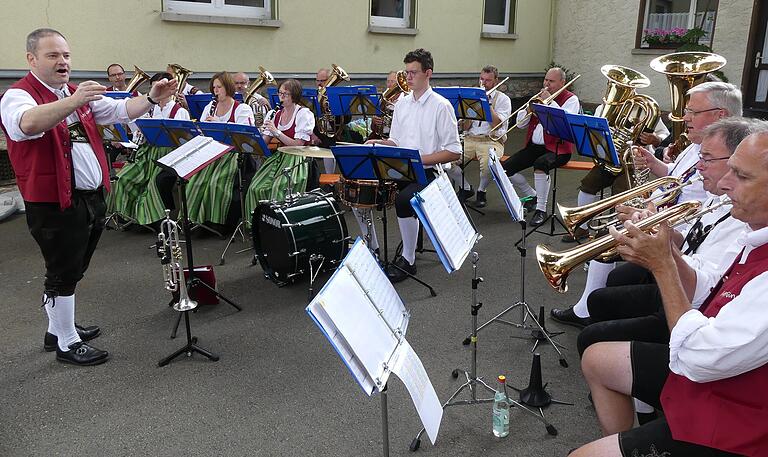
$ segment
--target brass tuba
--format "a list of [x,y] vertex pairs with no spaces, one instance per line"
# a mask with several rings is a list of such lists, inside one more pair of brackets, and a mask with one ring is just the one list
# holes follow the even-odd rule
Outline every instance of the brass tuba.
[[678,153],[690,144],[685,134],[684,110],[689,97],[687,94],[688,90],[705,81],[707,74],[716,71],[726,65],[726,59],[718,54],[702,52],[680,52],[664,55],[654,59],[649,63],[652,69],[667,76],[670,92],[672,109],[669,116],[672,126],[672,134],[675,141],[675,148]]
[[319,119],[319,123],[318,128],[321,133],[330,138],[339,133],[344,124],[336,126],[336,120],[331,111],[329,101],[326,92],[327,88],[338,84],[342,81],[350,81],[349,75],[340,67],[332,63],[332,71],[324,85],[318,88],[318,99],[322,113]]
[[134,74],[127,84],[126,90],[124,90],[128,92],[132,92],[140,86],[146,81],[150,79],[150,76],[138,67],[134,65]]
[[[250,84],[243,96],[246,104],[250,105],[258,91],[259,90],[266,85],[276,85],[276,81],[270,72],[266,71],[262,66],[259,66],[259,71],[260,73],[258,78]],[[266,106],[259,105],[254,115],[255,119],[255,126],[260,127],[263,123],[266,115],[269,110]]]
[[176,95],[183,94],[184,89],[188,78],[193,72],[185,68],[178,64],[168,64],[167,67],[177,83],[177,90]]
[[401,94],[407,94],[411,92],[407,80],[407,76],[405,70],[399,70],[396,75],[396,84],[385,90],[381,96],[381,108],[382,114],[381,119],[381,123],[373,124],[373,132],[380,138],[385,138],[391,125],[394,109],[394,103]]

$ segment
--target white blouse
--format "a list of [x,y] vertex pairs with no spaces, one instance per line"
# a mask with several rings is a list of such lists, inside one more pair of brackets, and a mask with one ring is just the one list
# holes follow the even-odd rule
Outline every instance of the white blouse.
[[[235,123],[254,126],[254,114],[252,108],[248,105],[244,103],[239,103],[235,111]],[[213,114],[213,120],[208,122],[218,122],[227,123],[231,117],[232,109],[231,107],[224,115],[220,116]],[[210,116],[209,115],[213,101],[210,101],[205,107],[202,112],[201,121],[203,121]]]
[[[281,115],[280,122],[276,127],[282,132],[289,130],[295,119],[295,133],[293,139],[297,139],[306,141],[310,141],[310,137],[315,127],[315,117],[309,109],[300,105],[295,105],[297,109],[294,109],[293,115],[288,119]],[[275,110],[271,110],[266,117],[267,119],[274,118]],[[272,137],[272,133],[268,130],[265,129],[263,135]]]

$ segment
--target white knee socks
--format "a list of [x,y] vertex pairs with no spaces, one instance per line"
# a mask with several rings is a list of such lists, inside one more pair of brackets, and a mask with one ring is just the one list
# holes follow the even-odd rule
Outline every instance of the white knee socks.
[[581,318],[589,317],[589,313],[587,303],[588,296],[595,290],[599,288],[605,287],[608,275],[615,267],[616,263],[604,263],[593,260],[589,262],[589,268],[587,274],[587,278],[584,291],[578,303],[573,308],[575,315]]
[[46,311],[48,315],[49,321],[48,331],[57,336],[58,340],[59,349],[63,351],[68,351],[70,345],[81,340],[75,328],[75,295],[68,296],[58,296],[54,298],[44,297]]
[[528,183],[525,177],[521,173],[516,173],[509,177],[510,181],[513,185],[520,198],[536,195],[535,191]]
[[415,263],[415,252],[417,243],[419,227],[419,220],[413,217],[402,218],[398,217],[398,222],[403,244],[402,256],[412,265]]
[[[589,194],[584,192],[580,190],[577,197],[577,205],[580,206],[590,204],[599,200],[598,196],[593,194]],[[579,226],[584,229],[588,229],[588,225],[589,224],[585,223]]]
[[534,172],[534,180],[536,192],[537,200],[537,204],[536,209],[542,211],[547,212],[547,203],[550,186],[550,182],[549,175],[542,173],[538,173]]

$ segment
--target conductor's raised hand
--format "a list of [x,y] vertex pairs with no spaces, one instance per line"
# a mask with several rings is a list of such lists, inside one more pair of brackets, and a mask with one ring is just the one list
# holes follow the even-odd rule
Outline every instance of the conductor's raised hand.
[[99,100],[106,91],[106,87],[97,82],[89,80],[80,83],[74,93],[70,96],[76,104],[78,108],[87,104],[93,101]]

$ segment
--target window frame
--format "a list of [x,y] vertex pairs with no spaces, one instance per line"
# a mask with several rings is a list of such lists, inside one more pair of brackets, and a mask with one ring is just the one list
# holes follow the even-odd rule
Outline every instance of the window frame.
[[515,4],[514,8],[511,4],[517,0],[505,0],[505,25],[489,24],[485,24],[485,0],[483,3],[483,18],[482,33],[495,34],[515,34],[515,18],[517,9]]
[[[639,7],[637,27],[635,49],[656,49],[643,42],[643,31],[648,28],[647,24],[649,15],[650,4],[651,0],[641,0]],[[715,0],[714,9],[715,14],[712,23],[712,30],[708,38],[704,41],[700,40],[698,43],[712,47],[713,40],[719,11],[719,0]],[[688,13],[688,23],[687,28],[689,29],[696,26],[696,10],[698,3],[704,0],[690,0],[690,5]]]
[[235,18],[260,19],[273,19],[272,0],[264,0],[264,7],[233,5],[227,5],[225,0],[212,0],[208,3],[198,3],[188,2],[181,0],[163,0],[164,11],[175,14]]
[[399,18],[383,16],[374,16],[372,13],[373,4],[369,1],[369,26],[372,27],[395,28],[402,29],[408,29],[413,27],[412,12],[414,10],[414,6],[417,0],[403,0],[403,17]]

